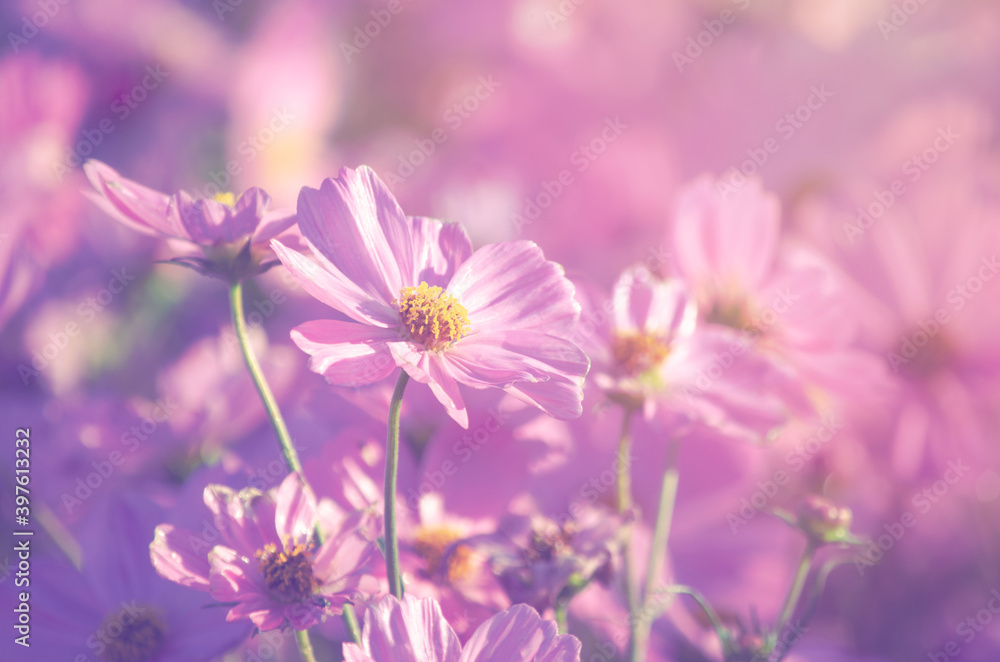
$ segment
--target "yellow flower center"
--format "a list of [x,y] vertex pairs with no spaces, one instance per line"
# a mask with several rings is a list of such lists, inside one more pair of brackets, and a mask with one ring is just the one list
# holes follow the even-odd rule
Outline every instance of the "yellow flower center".
[[[472,550],[468,546],[460,544],[449,550],[449,546],[462,538],[461,533],[453,527],[447,526],[436,526],[434,527],[421,527],[417,532],[414,545],[417,552],[426,562],[427,573],[432,576],[440,572],[451,582],[459,581],[469,576],[472,572],[473,556]],[[445,553],[451,551],[446,559]]]
[[437,286],[429,286],[425,281],[416,287],[404,287],[400,292],[399,298],[392,301],[392,305],[396,306],[399,312],[401,322],[410,339],[424,344],[428,349],[442,350],[467,334],[470,324],[467,310],[454,296]]
[[288,542],[280,551],[274,543],[269,543],[255,553],[259,563],[259,569],[272,596],[279,601],[287,604],[301,602],[312,596],[318,582],[313,574],[310,550],[307,545],[298,544],[288,549]]
[[612,351],[614,360],[624,374],[631,377],[639,377],[656,368],[666,359],[670,351],[669,346],[659,337],[653,334],[638,332],[631,332],[617,335],[612,342]]
[[155,658],[162,648],[165,637],[165,628],[162,621],[153,609],[147,607],[141,608],[127,605],[105,619],[98,631],[98,638],[106,645],[97,657],[106,662],[146,662]]
[[215,194],[212,199],[217,202],[221,203],[231,208],[235,206],[236,199],[233,193],[228,191],[224,192],[220,192]]

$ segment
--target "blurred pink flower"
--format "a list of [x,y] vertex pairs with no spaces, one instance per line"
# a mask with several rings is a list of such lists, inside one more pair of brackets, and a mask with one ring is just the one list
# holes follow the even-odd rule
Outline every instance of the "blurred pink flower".
[[573,418],[581,414],[582,382],[590,363],[582,351],[565,338],[580,314],[571,285],[557,264],[547,261],[535,243],[523,241],[494,244],[474,251],[462,227],[422,217],[406,217],[388,189],[367,166],[356,170],[344,168],[337,179],[326,179],[319,190],[304,187],[299,196],[300,227],[310,244],[316,263],[276,241],[272,244],[279,258],[311,295],[352,318],[352,322],[325,320],[310,321],[292,330],[293,341],[312,356],[311,367],[336,385],[357,386],[377,382],[401,366],[413,379],[428,385],[455,421],[467,428],[468,414],[457,383],[479,388],[499,387],[559,418]]
[[69,60],[44,58],[36,53],[26,52],[0,59],[0,88],[5,91],[6,102],[0,110],[0,200],[5,211],[0,221],[0,327],[44,281],[45,271],[54,265],[65,263],[79,246],[77,180],[68,178],[53,165],[59,163],[66,144],[71,143],[85,109],[89,93],[81,69]]
[[[336,524],[322,515],[341,514],[331,503],[320,511],[312,493],[296,474],[290,474],[279,486],[266,494],[252,488],[237,492],[220,485],[211,485],[205,489],[205,503],[215,515],[215,523],[222,541],[208,552],[207,537],[165,523],[157,527],[150,551],[153,564],[162,576],[180,584],[208,592],[219,602],[234,603],[227,616],[230,622],[248,617],[261,631],[288,626],[302,631],[323,620],[328,613],[337,613],[359,593],[374,546],[356,532],[360,519],[342,517]],[[313,531],[318,525],[324,532],[326,541],[317,546]]]
[[442,614],[439,605],[432,599],[419,600],[407,594],[402,602],[391,596],[384,597],[366,614],[361,646],[351,643],[344,646],[345,662],[534,662],[571,662],[580,660],[580,642],[572,635],[560,635],[554,622],[542,620],[534,609],[525,605],[517,605],[492,617],[479,627],[464,647]]
[[406,590],[415,596],[433,598],[447,616],[453,628],[463,640],[471,633],[474,627],[510,604],[489,568],[487,556],[471,542],[495,529],[496,519],[492,517],[474,519],[455,515],[446,511],[441,493],[433,492],[424,495],[419,501],[416,517],[403,520],[400,532],[401,564],[403,568]]
[[276,263],[263,261],[270,255],[267,245],[269,241],[294,225],[295,215],[287,212],[269,212],[270,196],[259,188],[251,187],[236,198],[230,193],[221,193],[210,199],[194,199],[184,190],[169,196],[127,179],[102,162],[91,159],[84,166],[85,173],[97,192],[86,192],[88,196],[112,217],[125,225],[145,234],[188,242],[203,248],[205,257],[183,256],[170,261],[195,269],[200,273],[227,279],[245,277],[265,270]]
[[676,259],[672,263],[673,272],[691,287],[698,301],[701,318],[729,337],[741,353],[770,361],[775,367],[796,377],[778,392],[790,408],[804,413],[817,403],[807,400],[807,387],[816,386],[825,392],[854,393],[862,382],[875,390],[885,374],[873,355],[851,348],[856,332],[856,320],[848,314],[841,283],[836,281],[829,266],[814,252],[799,248],[779,253],[780,213],[778,197],[765,191],[756,177],[737,187],[702,176],[681,193],[668,235]]
[[[183,662],[217,659],[250,637],[251,629],[247,623],[226,623],[219,610],[205,609],[203,596],[160,578],[148,562],[148,540],[156,521],[164,514],[153,502],[133,492],[119,492],[89,513],[80,536],[83,566],[78,570],[60,557],[53,558],[49,548],[32,546],[31,621],[30,654],[12,643],[13,636],[0,645],[0,658],[7,660],[77,660]],[[6,596],[14,597],[15,592],[4,587],[4,605],[7,609]]]
[[729,335],[698,321],[698,308],[685,283],[677,278],[659,279],[642,266],[625,270],[614,285],[612,298],[602,307],[593,302],[587,302],[583,319],[594,324],[579,326],[580,343],[594,360],[594,381],[612,400],[631,408],[642,408],[648,419],[660,407],[680,415],[689,421],[703,423],[730,436],[759,441],[789,416],[780,394],[797,386],[786,371],[759,357],[752,356]]
[[625,521],[615,513],[586,505],[574,510],[573,517],[554,518],[539,514],[514,514],[501,523],[498,532],[479,544],[487,544],[491,550],[491,567],[512,603],[528,605],[544,614],[558,605],[567,603],[594,580],[608,585],[617,569],[623,533],[627,530]]

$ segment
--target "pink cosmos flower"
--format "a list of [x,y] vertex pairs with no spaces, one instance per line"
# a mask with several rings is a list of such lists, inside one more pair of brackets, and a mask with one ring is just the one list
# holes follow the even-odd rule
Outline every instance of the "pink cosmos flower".
[[548,261],[532,241],[495,243],[473,252],[469,238],[460,226],[426,218],[405,216],[389,190],[367,166],[355,170],[343,168],[337,179],[326,179],[319,190],[303,187],[298,200],[299,224],[315,258],[314,262],[276,241],[271,243],[278,257],[310,294],[349,317],[351,321],[321,320],[307,322],[291,332],[297,345],[312,356],[310,367],[334,384],[354,387],[379,381],[400,366],[418,382],[427,384],[455,421],[467,428],[468,416],[458,383],[477,388],[499,387],[559,418],[576,418],[582,411],[582,382],[590,363],[581,350],[565,338],[580,315],[573,288],[558,265]]
[[471,542],[478,537],[491,533],[495,527],[494,517],[473,518],[456,515],[447,511],[441,492],[430,492],[420,498],[415,517],[405,519],[400,526],[401,565],[403,569],[406,591],[416,596],[433,598],[447,617],[453,629],[462,640],[466,640],[475,627],[494,614],[511,605],[489,567],[487,555]]
[[[230,622],[248,617],[261,631],[288,626],[302,631],[323,620],[328,613],[340,613],[344,604],[353,600],[365,578],[374,547],[357,532],[359,519],[343,517],[332,503],[324,502],[320,510],[313,494],[294,472],[267,494],[251,488],[236,492],[222,485],[211,485],[205,489],[204,502],[215,515],[215,531],[195,533],[166,524],[158,525],[150,550],[152,561],[160,575],[175,582],[210,593],[220,603],[234,603],[227,616]],[[318,523],[327,540],[318,546],[313,533]],[[210,541],[222,539],[213,547]]]
[[583,319],[593,325],[580,325],[581,343],[595,362],[594,382],[613,400],[631,408],[642,408],[648,419],[658,407],[687,420],[705,424],[727,436],[758,442],[790,415],[783,400],[774,394],[790,390],[795,384],[787,373],[765,360],[751,355],[729,335],[699,321],[697,304],[685,284],[677,278],[661,279],[652,275],[645,267],[633,267],[625,271],[615,284],[612,297],[602,308],[589,301]]
[[809,408],[804,398],[808,385],[838,394],[857,393],[858,383],[875,385],[883,383],[884,371],[872,355],[852,348],[857,325],[846,309],[845,291],[829,266],[813,251],[793,247],[779,252],[780,212],[778,197],[764,191],[759,179],[751,179],[733,192],[714,183],[709,177],[701,177],[686,188],[679,197],[668,238],[676,258],[672,263],[672,272],[690,287],[698,303],[700,318],[731,338],[746,354],[762,358],[797,377],[780,394],[791,407],[804,411]]
[[270,196],[260,188],[252,187],[236,198],[230,193],[218,193],[213,198],[195,199],[183,190],[169,196],[127,179],[102,162],[90,159],[84,166],[85,173],[97,192],[85,193],[111,216],[125,225],[142,233],[170,239],[177,239],[202,247],[205,257],[189,256],[175,258],[170,261],[191,268],[203,274],[224,278],[242,278],[265,270],[277,263],[264,261],[271,255],[266,243],[295,224],[295,214],[277,211],[269,212]]
[[464,647],[442,614],[439,605],[432,599],[419,600],[407,594],[402,602],[391,596],[383,597],[365,616],[361,646],[351,643],[344,646],[345,662],[571,662],[580,660],[581,643],[574,636],[558,634],[555,623],[542,620],[536,611],[527,605],[517,605],[490,618],[478,628]]

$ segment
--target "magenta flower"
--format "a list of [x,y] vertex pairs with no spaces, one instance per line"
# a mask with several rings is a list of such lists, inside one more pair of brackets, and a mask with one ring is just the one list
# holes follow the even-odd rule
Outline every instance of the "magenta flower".
[[391,596],[384,597],[371,608],[365,617],[361,646],[351,643],[344,646],[345,662],[579,662],[581,646],[575,636],[558,634],[555,623],[541,619],[537,612],[527,605],[517,605],[488,619],[478,628],[464,647],[442,614],[439,605],[432,599],[419,600],[407,594],[402,602]]
[[97,193],[87,192],[88,196],[114,218],[125,225],[142,233],[164,238],[181,240],[201,247],[204,257],[186,255],[170,261],[191,268],[201,273],[226,279],[241,278],[261,272],[274,265],[267,242],[295,225],[295,215],[287,212],[269,212],[270,196],[256,186],[246,190],[237,198],[231,193],[218,193],[213,198],[195,199],[184,191],[168,196],[127,179],[102,162],[91,160],[84,165],[84,171]]
[[[205,489],[205,503],[215,515],[216,535],[198,534],[166,524],[157,527],[150,551],[153,564],[161,576],[183,585],[209,592],[220,603],[234,603],[228,614],[229,621],[249,618],[261,631],[288,626],[302,631],[324,619],[328,613],[340,613],[344,604],[352,601],[358,593],[374,548],[358,531],[359,522],[352,518],[342,518],[331,528],[327,517],[320,518],[315,497],[296,474],[290,474],[278,487],[266,494],[254,489],[237,492],[220,485],[211,485]],[[318,546],[313,535],[318,522],[325,535],[326,541]],[[333,503],[324,503],[323,515],[338,513]],[[206,539],[223,541],[213,547]]]
[[354,387],[379,381],[400,366],[418,382],[427,384],[452,417],[465,428],[469,420],[458,382],[476,388],[498,387],[558,418],[574,418],[581,414],[582,382],[590,364],[583,352],[566,338],[579,316],[573,288],[558,264],[547,261],[533,241],[495,243],[473,252],[469,238],[460,226],[426,218],[405,216],[388,189],[369,168],[343,169],[337,179],[326,179],[319,190],[303,187],[298,199],[299,226],[310,245],[315,262],[277,242],[271,242],[278,257],[311,295],[349,317],[352,321],[316,320],[293,329],[292,339],[312,357],[310,367],[334,384]]

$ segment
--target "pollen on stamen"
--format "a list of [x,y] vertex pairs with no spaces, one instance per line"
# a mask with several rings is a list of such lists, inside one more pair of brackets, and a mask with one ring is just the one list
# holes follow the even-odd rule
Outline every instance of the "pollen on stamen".
[[235,195],[231,192],[226,191],[217,193],[211,198],[215,201],[223,204],[229,207],[234,207],[236,200]]
[[621,372],[630,377],[639,377],[658,367],[669,356],[670,348],[661,338],[653,334],[638,332],[617,334],[612,343],[612,351],[613,357]]
[[459,340],[467,334],[470,323],[467,309],[452,295],[440,287],[421,282],[418,287],[404,287],[400,292],[399,298],[392,301],[399,313],[402,326],[409,339],[419,342],[429,349],[441,350]]
[[146,662],[156,659],[163,646],[165,638],[165,626],[155,610],[148,607],[133,606],[126,606],[107,617],[98,630],[106,644],[98,657],[105,662]]
[[291,546],[287,543],[281,548],[271,542],[256,552],[256,556],[259,562],[259,569],[272,596],[277,600],[287,604],[305,601],[312,596],[318,583],[313,573],[310,549],[307,545],[300,544]]

